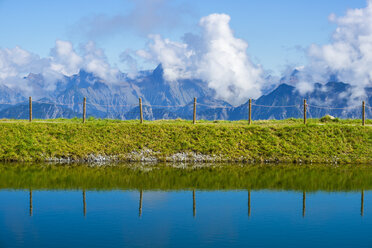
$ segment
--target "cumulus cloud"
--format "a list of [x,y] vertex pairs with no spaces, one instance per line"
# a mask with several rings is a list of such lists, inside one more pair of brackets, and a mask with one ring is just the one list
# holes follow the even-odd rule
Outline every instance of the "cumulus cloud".
[[160,35],[153,35],[149,36],[150,42],[147,49],[138,51],[137,54],[143,58],[161,63],[164,70],[164,77],[171,82],[180,79],[196,78],[207,82],[209,87],[215,90],[218,98],[223,99],[233,104],[239,104],[251,97],[255,98],[261,95],[261,91],[264,86],[263,73],[263,69],[258,65],[254,65],[250,60],[246,52],[248,45],[244,40],[235,37],[233,32],[229,25],[230,17],[225,14],[212,14],[201,19],[199,23],[201,30],[201,34],[195,34],[189,33],[184,36],[181,43],[162,38]]
[[41,68],[48,64],[47,60],[41,58],[37,55],[29,52],[17,46],[12,49],[4,48],[6,49],[0,49],[0,80],[5,80],[6,78],[17,77],[22,77],[26,75],[31,71],[37,71]]
[[184,17],[188,15],[191,11],[187,4],[182,4],[182,5],[171,0],[130,0],[133,5],[133,9],[127,14],[119,14],[114,16],[110,16],[101,14],[85,18],[78,23],[78,29],[80,33],[82,29],[89,37],[101,36],[121,32],[128,32],[128,30],[134,31],[138,33],[147,35],[149,33],[162,30],[163,29],[172,29],[180,26],[183,22]]
[[73,46],[71,42],[66,41],[56,40],[56,45],[51,51],[50,65],[50,69],[61,74],[68,76],[74,75],[74,74],[78,73],[83,63],[83,59],[74,51]]
[[17,88],[21,89],[26,94],[30,93],[33,90],[29,83],[25,78],[30,72],[34,72],[39,73],[45,68],[49,66],[49,62],[47,59],[41,58],[37,55],[29,52],[17,46],[12,49],[4,48],[6,49],[0,49],[0,84],[3,84],[10,88]]
[[57,40],[54,48],[51,49],[50,56],[45,58],[41,58],[37,55],[18,47],[11,49],[0,49],[0,82],[11,88],[20,88],[26,92],[31,91],[31,87],[28,80],[23,79],[31,73],[35,74],[39,74],[43,76],[45,80],[43,87],[44,90],[54,90],[56,82],[64,76],[70,76],[76,74],[82,69],[92,73],[103,79],[108,83],[117,83],[119,70],[111,67],[103,51],[95,46],[94,42],[89,42],[82,46],[79,53],[74,49],[72,43],[68,41]]
[[141,50],[137,51],[137,54],[145,59],[151,60],[162,63],[165,78],[170,81],[174,81],[178,79],[190,78],[193,76],[189,70],[192,65],[193,59],[192,55],[195,53],[191,50],[189,50],[187,44],[178,42],[175,42],[168,39],[164,39],[159,35],[151,35],[148,37],[152,40],[148,45],[148,50]]
[[338,80],[351,84],[353,86],[352,97],[356,99],[363,98],[365,94],[364,88],[372,85],[372,0],[369,0],[366,7],[361,9],[352,9],[348,10],[345,16],[338,17],[332,13],[328,19],[338,25],[332,36],[330,44],[320,46],[315,44],[311,45],[308,51],[309,65],[304,68],[300,74],[300,81],[298,85],[300,92],[306,92],[312,90],[311,84],[315,82],[326,83],[332,75],[336,75]]
[[82,68],[89,72],[90,72],[105,80],[106,82],[111,83],[117,83],[117,78],[119,71],[118,69],[114,68],[113,69],[109,63],[108,64],[107,58],[102,49],[97,48],[94,42],[88,42],[87,44],[83,46],[83,52],[84,50],[83,59],[83,64]]

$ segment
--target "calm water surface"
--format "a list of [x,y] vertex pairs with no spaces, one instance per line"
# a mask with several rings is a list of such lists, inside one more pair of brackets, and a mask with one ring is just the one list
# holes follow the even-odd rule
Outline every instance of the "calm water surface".
[[335,192],[317,191],[305,192],[298,190],[275,190],[271,189],[231,190],[189,190],[151,190],[117,189],[107,190],[91,189],[87,190],[39,189],[30,189],[8,188],[4,186],[0,190],[0,247],[372,247],[372,191],[366,190],[339,191]]

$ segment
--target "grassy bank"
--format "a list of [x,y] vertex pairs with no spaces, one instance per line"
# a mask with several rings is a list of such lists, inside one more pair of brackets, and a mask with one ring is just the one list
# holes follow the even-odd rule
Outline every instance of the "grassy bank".
[[118,164],[114,166],[89,166],[85,164],[56,165],[40,164],[11,164],[0,164],[0,189],[55,189],[59,190],[72,189],[111,190],[115,189],[134,190],[140,189],[149,190],[187,190],[191,189],[208,190],[242,190],[246,189],[259,190],[268,189],[273,190],[320,191],[345,191],[372,190],[372,166],[364,165],[292,165],[288,164],[270,165],[246,165],[242,166],[238,164],[200,164],[192,166],[183,166],[167,164],[143,165],[135,163],[127,164]]
[[268,121],[258,121],[249,126],[246,121],[229,122],[225,121],[215,122],[203,121],[194,126],[188,121],[179,120],[146,122],[141,125],[136,121],[89,120],[84,126],[79,119],[66,120],[58,119],[47,121],[36,121],[32,122],[4,120],[0,121],[0,161],[42,161],[54,158],[86,159],[91,155],[102,155],[112,159],[123,160],[142,160],[148,158],[159,161],[172,160],[195,159],[210,161],[287,162],[302,162],[325,163],[330,162],[351,163],[372,163],[372,129],[370,120],[365,127],[360,126],[360,122],[353,120],[339,120],[335,122],[321,122],[317,120],[310,120],[308,125],[301,124],[302,120]]

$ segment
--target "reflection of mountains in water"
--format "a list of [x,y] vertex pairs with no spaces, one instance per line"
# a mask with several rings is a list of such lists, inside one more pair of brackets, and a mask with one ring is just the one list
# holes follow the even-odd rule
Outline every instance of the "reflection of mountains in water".
[[191,189],[200,190],[258,190],[267,189],[272,190],[317,191],[345,191],[372,190],[372,171],[369,165],[297,165],[290,164],[266,165],[220,164],[192,164],[187,166],[183,164],[122,164],[93,166],[89,165],[61,165],[41,164],[27,165],[11,163],[0,165],[0,189],[63,189],[110,190],[114,189],[135,190],[187,190]]

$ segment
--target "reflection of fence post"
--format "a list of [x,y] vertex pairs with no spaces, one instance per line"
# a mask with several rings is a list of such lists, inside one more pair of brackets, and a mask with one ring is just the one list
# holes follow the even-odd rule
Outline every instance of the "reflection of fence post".
[[87,122],[86,121],[86,97],[84,97],[83,102],[83,123]]
[[364,190],[362,190],[361,195],[361,216],[365,215],[364,214]]
[[85,218],[86,215],[86,193],[84,188],[83,193],[83,212]]
[[195,96],[194,101],[193,116],[193,124],[196,124],[196,107],[197,99]]
[[365,101],[363,101],[362,104],[362,125],[365,126]]
[[144,191],[140,190],[140,195],[139,210],[139,217],[141,217],[142,213],[142,206],[143,196],[143,192]]
[[33,214],[33,206],[32,193],[32,189],[30,189],[29,194],[29,202],[30,200],[29,205],[29,215],[32,216]]
[[252,216],[251,215],[251,193],[249,189],[248,194],[248,217]]
[[139,102],[140,114],[140,122],[142,125],[143,121],[143,115],[142,104],[142,100],[143,99],[139,98]]
[[306,98],[305,100],[304,98],[304,109],[303,107],[304,111],[303,109],[304,113],[304,116],[303,114],[304,120],[304,124],[306,124],[307,118],[306,114],[307,110]]
[[252,99],[249,99],[249,117],[248,115],[249,122],[249,126],[251,123],[251,107]]
[[306,205],[306,192],[303,192],[303,203],[302,216],[305,217]]
[[196,215],[196,203],[195,194],[195,190],[193,190],[193,215],[194,219]]
[[29,122],[32,122],[32,98],[30,95],[29,100]]

